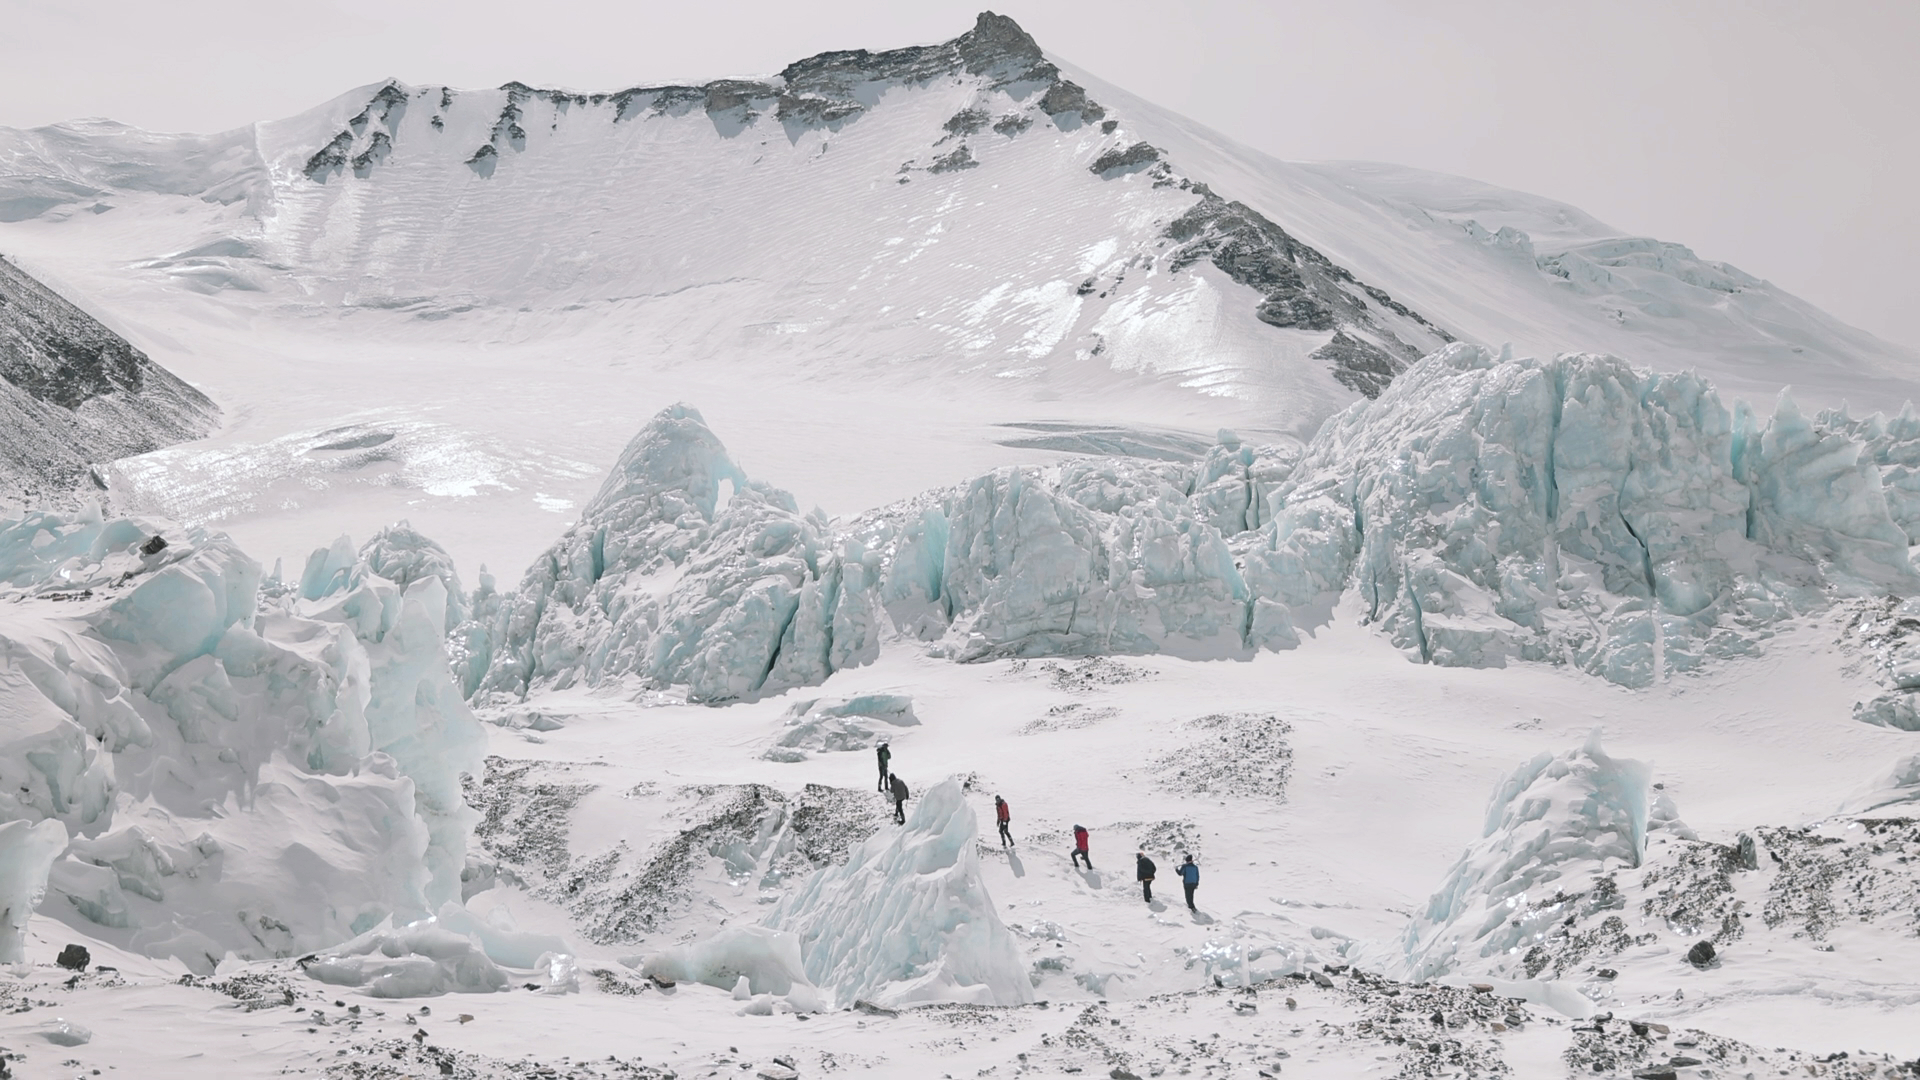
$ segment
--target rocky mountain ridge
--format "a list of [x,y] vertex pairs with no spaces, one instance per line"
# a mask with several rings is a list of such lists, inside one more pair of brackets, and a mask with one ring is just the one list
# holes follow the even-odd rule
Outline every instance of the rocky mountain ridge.
[[103,484],[95,465],[205,435],[215,425],[220,411],[205,395],[171,374],[110,329],[6,259],[0,257],[0,501],[53,498],[82,486],[97,491]]

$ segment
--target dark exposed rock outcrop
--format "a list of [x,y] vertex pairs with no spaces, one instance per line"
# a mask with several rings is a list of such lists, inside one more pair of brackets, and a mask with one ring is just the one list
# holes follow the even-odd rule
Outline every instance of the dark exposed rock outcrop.
[[153,362],[124,339],[8,261],[0,257],[0,500],[45,497],[99,483],[94,465],[204,435],[213,428],[219,411],[209,399]]
[[1143,141],[1127,147],[1109,150],[1099,156],[1089,167],[1089,171],[1103,178],[1110,178],[1144,168],[1160,160],[1161,154],[1158,149]]
[[1206,259],[1237,283],[1256,289],[1265,296],[1255,315],[1272,326],[1320,332],[1336,330],[1336,337],[1311,355],[1328,362],[1337,381],[1370,398],[1378,396],[1395,374],[1424,353],[1421,347],[1405,342],[1384,324],[1375,306],[1402,318],[1444,342],[1453,337],[1375,287],[1359,282],[1351,273],[1246,205],[1224,199],[1197,184],[1202,200],[1166,227],[1165,236],[1179,244],[1169,266],[1178,271]]

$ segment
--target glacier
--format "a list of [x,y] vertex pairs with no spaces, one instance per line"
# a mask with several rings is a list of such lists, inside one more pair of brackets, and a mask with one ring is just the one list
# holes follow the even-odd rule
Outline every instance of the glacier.
[[[393,916],[422,916],[458,896],[466,842],[475,816],[460,798],[459,774],[478,770],[482,731],[450,678],[444,642],[448,597],[440,578],[426,574],[404,587],[380,576],[364,557],[313,598],[263,595],[260,567],[223,536],[142,519],[109,518],[91,506],[75,514],[41,512],[0,523],[0,581],[13,605],[0,641],[0,817],[5,823],[9,896],[46,892],[40,911],[132,952],[176,958],[196,972],[207,973],[227,958],[289,957],[352,937]],[[68,837],[49,864],[33,855],[61,827]]]
[[[1155,653],[1214,660],[1297,646],[1347,601],[1415,662],[1483,668],[1524,660],[1566,665],[1636,688],[1722,658],[1756,655],[1784,621],[1848,598],[1920,594],[1908,547],[1913,508],[1904,492],[1920,421],[1803,413],[1785,392],[1765,418],[1740,401],[1729,407],[1698,374],[1646,372],[1614,357],[1572,353],[1542,361],[1457,343],[1423,358],[1376,398],[1331,417],[1305,446],[1252,446],[1226,430],[1199,461],[1081,458],[1050,467],[1009,467],[838,523],[799,511],[790,494],[748,481],[695,409],[674,405],[642,429],[577,524],[529,570],[518,591],[474,600],[494,613],[455,629],[489,663],[470,693],[476,703],[521,700],[531,691],[635,677],[650,687],[682,686],[691,702],[742,700],[816,683],[876,656],[883,622],[952,659]],[[1888,703],[1862,717],[1909,727]]]

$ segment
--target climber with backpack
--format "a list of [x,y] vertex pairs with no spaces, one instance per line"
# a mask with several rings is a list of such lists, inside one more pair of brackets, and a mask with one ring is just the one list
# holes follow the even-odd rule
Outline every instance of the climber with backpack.
[[890,765],[891,753],[889,744],[883,740],[876,746],[876,753],[879,775],[878,790],[883,793],[889,790]]
[[1013,841],[1010,835],[1010,807],[1003,797],[996,795],[994,801],[999,835],[1004,847],[1013,847]]
[[1156,867],[1153,861],[1145,855],[1144,851],[1136,852],[1136,875],[1143,888],[1143,898],[1148,904],[1152,904],[1152,884],[1156,871]]

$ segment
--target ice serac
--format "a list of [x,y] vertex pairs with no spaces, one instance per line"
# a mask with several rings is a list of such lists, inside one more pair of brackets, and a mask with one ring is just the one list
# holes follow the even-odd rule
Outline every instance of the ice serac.
[[[475,595],[487,615],[456,630],[467,670],[487,673],[467,686],[477,701],[634,675],[654,686],[685,686],[690,700],[722,702],[819,682],[876,654],[878,617],[961,662],[990,657],[1161,653],[1206,660],[1297,646],[1347,596],[1415,662],[1482,667],[1525,661],[1567,664],[1631,688],[1761,649],[1783,620],[1850,598],[1920,595],[1900,519],[1904,421],[1806,418],[1784,394],[1764,421],[1742,403],[1730,410],[1699,375],[1646,372],[1614,357],[1569,353],[1544,362],[1454,343],[1413,365],[1377,398],[1331,417],[1305,447],[1251,447],[1225,429],[1198,461],[1082,457],[1050,468],[1006,467],[839,524],[800,512],[788,494],[748,481],[691,408],[674,406],[640,433],[584,516],[508,596]],[[344,574],[352,549],[315,553],[303,583]],[[1901,727],[1915,725],[1891,698],[1872,716]]]
[[1849,594],[1912,593],[1919,585],[1880,478],[1859,439],[1810,424],[1786,397],[1764,424],[1742,406],[1730,412],[1698,375],[1647,373],[1612,357],[1570,354],[1549,361],[1513,360],[1478,346],[1452,345],[1421,361],[1374,402],[1357,404],[1325,424],[1272,498],[1258,543],[1244,548],[1245,576],[1255,593],[1285,604],[1317,588],[1349,582],[1372,619],[1416,660],[1450,665],[1498,666],[1513,658],[1570,663],[1626,686],[1646,685],[1659,673],[1692,670],[1708,659],[1752,652],[1780,618]]
[[208,398],[158,365],[116,333],[5,259],[0,257],[0,507],[11,501],[41,500],[80,488],[95,490],[101,484],[93,466],[205,435],[215,426],[220,411]]
[[223,537],[136,519],[106,519],[95,511],[69,517],[47,512],[0,524],[0,581],[12,596],[0,625],[0,822],[54,823],[71,837],[49,869],[43,912],[125,949],[177,959],[204,973],[230,952],[249,959],[295,955],[351,937],[392,916],[418,917],[457,895],[471,813],[459,799],[458,773],[479,768],[480,729],[451,683],[443,647],[444,589],[431,575],[403,589],[360,565],[321,599],[259,602],[260,568]]
[[602,683],[630,675],[658,687],[683,686],[690,701],[724,702],[821,682],[832,672],[870,662],[878,653],[878,623],[874,595],[880,561],[855,538],[837,536],[820,513],[801,514],[791,494],[747,478],[694,409],[680,404],[662,411],[635,437],[579,521],[529,570],[518,591],[502,600],[488,633],[490,664],[476,698],[523,698],[530,690]]
[[871,547],[893,553],[881,591],[887,612],[902,631],[927,639],[942,638],[956,658],[1161,652],[1201,659],[1241,655],[1261,641],[1248,639],[1255,599],[1237,565],[1231,541],[1247,534],[1276,478],[1285,474],[1290,455],[1278,447],[1257,452],[1223,431],[1220,442],[1201,463],[1086,458],[1051,469],[1009,468],[982,476],[926,505],[907,506],[853,529]]
[[1637,867],[1644,856],[1651,808],[1650,770],[1643,763],[1615,758],[1601,749],[1598,731],[1583,747],[1557,755],[1542,753],[1507,777],[1493,794],[1481,837],[1470,845],[1426,907],[1409,922],[1396,955],[1386,959],[1408,979],[1421,982],[1468,966],[1476,974],[1528,977],[1513,954],[1567,916],[1570,904],[1608,905],[1611,892],[1592,883],[1611,869]]
[[29,919],[45,895],[49,872],[54,861],[67,846],[68,838],[65,826],[59,821],[49,819],[34,823],[23,820],[12,820],[0,825],[0,963],[17,963],[24,960],[25,930]]
[[845,864],[818,870],[778,904],[764,921],[765,927],[797,935],[807,978],[843,1009],[862,999],[889,1006],[934,1002],[1015,1005],[1032,1001],[1033,991],[1015,942],[1000,919],[980,877],[976,849],[977,823],[959,782],[951,779],[933,785],[922,794],[903,828],[879,833],[851,852]]

